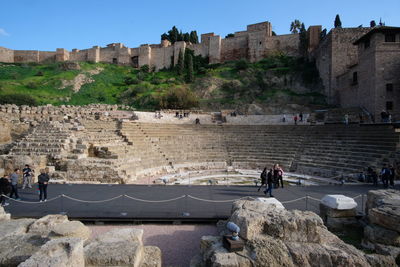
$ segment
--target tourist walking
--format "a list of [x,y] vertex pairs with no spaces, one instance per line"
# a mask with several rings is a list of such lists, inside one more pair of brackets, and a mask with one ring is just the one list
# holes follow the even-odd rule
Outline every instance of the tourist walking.
[[303,114],[304,113],[300,112],[299,117],[299,121],[302,122],[303,122]]
[[278,165],[280,164],[275,164],[273,168],[273,181],[275,185],[275,188],[279,188],[279,183],[281,183],[281,187],[283,188],[283,169]]
[[346,113],[344,116],[344,121],[345,125],[348,125],[349,123],[349,115]]
[[395,171],[395,169],[392,164],[391,166],[390,164],[389,168],[390,172],[389,181],[389,185],[392,187],[394,187]]
[[40,202],[47,201],[47,189],[48,183],[50,179],[49,175],[44,171],[46,170],[42,169],[40,171],[40,175],[38,176],[39,192],[40,190],[39,198]]
[[296,114],[293,119],[294,119],[294,124],[297,125],[298,118]]
[[279,181],[281,184],[281,188],[284,188],[283,181],[283,169],[278,165],[280,164],[277,164],[278,172],[278,188],[279,186]]
[[273,170],[271,169],[270,168],[267,174],[267,189],[263,192],[267,195],[268,192],[270,197],[275,197],[272,195],[273,179]]
[[1,206],[7,206],[10,204],[6,202],[6,195],[10,193],[11,189],[11,185],[9,181],[9,177],[8,175],[4,175],[1,179],[0,177],[0,198]]
[[265,185],[267,185],[267,168],[264,168],[260,176],[261,182],[261,184],[259,188],[258,187],[258,192],[259,192],[261,188]]
[[18,193],[18,183],[20,171],[21,170],[17,168],[14,170],[14,174],[13,172],[10,177],[11,183],[11,187],[10,198],[13,198],[14,194],[16,200],[20,200]]
[[387,188],[389,184],[390,170],[386,165],[387,164],[384,164],[382,169],[380,175],[381,173],[381,176],[382,182],[385,188]]
[[25,189],[26,186],[30,188],[32,188],[31,184],[32,182],[32,178],[34,174],[34,170],[32,170],[28,164],[26,164],[24,169],[23,170],[23,184],[22,189]]
[[371,176],[373,183],[374,186],[378,186],[378,176],[376,171],[374,170],[372,170],[371,175]]
[[278,178],[279,180],[278,176],[279,170],[277,169],[277,165],[279,164],[274,164],[273,169],[273,180],[274,188],[279,188],[279,182]]

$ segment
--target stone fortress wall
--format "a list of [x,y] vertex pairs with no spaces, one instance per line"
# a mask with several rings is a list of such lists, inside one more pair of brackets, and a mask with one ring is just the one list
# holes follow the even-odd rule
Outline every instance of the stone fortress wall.
[[185,48],[192,49],[196,55],[200,55],[204,57],[209,57],[210,63],[219,63],[232,60],[245,59],[254,62],[266,57],[267,55],[279,52],[290,55],[298,56],[298,49],[299,41],[298,34],[272,36],[272,26],[270,22],[264,22],[255,24],[248,25],[246,31],[235,32],[234,37],[224,38],[213,33],[201,34],[201,42],[197,44],[186,43],[182,41],[172,44],[168,41],[164,40],[159,44],[144,44],[137,48],[129,48],[120,43],[114,43],[110,44],[105,47],[93,46],[92,48],[80,50],[76,49],[69,51],[60,47],[55,51],[21,50],[16,50],[0,47],[0,62],[12,63],[31,62],[41,63],[48,62],[77,61],[102,62],[140,67],[144,65],[148,65],[158,70],[164,68],[168,68],[177,63],[179,52]]

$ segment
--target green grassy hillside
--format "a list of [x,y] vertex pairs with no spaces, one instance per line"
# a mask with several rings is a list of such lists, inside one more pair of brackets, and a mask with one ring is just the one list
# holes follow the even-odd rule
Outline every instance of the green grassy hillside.
[[186,74],[178,75],[178,69],[163,70],[156,72],[149,71],[147,66],[138,69],[110,64],[80,62],[76,69],[70,69],[63,63],[41,64],[12,64],[0,63],[0,103],[33,104],[39,105],[44,104],[59,105],[63,104],[82,105],[93,103],[120,104],[127,104],[139,109],[146,110],[162,108],[182,108],[199,107],[204,109],[235,108],[245,105],[254,104],[265,106],[294,104],[303,105],[324,105],[324,97],[321,93],[320,80],[313,64],[298,59],[282,56],[274,56],[252,64],[242,61],[230,62],[222,64],[209,65],[195,61],[194,74],[194,81],[187,83]]

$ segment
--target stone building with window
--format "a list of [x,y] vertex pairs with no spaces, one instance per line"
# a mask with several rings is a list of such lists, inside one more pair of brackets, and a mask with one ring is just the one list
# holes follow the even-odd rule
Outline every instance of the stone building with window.
[[374,116],[376,123],[381,121],[380,115],[383,110],[389,112],[395,120],[400,120],[400,27],[394,27],[380,26],[372,29],[353,43],[358,49],[358,62],[348,69],[348,71],[337,77],[337,87],[339,98],[339,102],[342,107],[361,107],[366,109],[370,114]]

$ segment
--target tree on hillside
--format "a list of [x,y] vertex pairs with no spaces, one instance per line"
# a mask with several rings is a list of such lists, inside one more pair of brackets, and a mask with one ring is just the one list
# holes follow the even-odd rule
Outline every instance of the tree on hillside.
[[193,58],[191,54],[188,55],[187,63],[188,61],[187,66],[186,82],[190,83],[194,81],[194,75],[193,62]]
[[230,33],[226,35],[225,38],[233,38],[234,36],[234,34],[232,33]]
[[370,23],[370,27],[376,27],[376,23],[375,20],[371,20]]
[[184,60],[182,50],[180,50],[179,53],[178,57],[177,70],[178,75],[182,75],[184,71]]
[[291,23],[290,28],[291,33],[295,34],[298,33],[298,32],[301,27],[301,22],[298,20],[296,19]]
[[304,23],[302,23],[299,32],[299,48],[301,55],[305,57],[307,56],[308,48],[308,43],[307,32]]
[[341,22],[339,14],[337,14],[335,18],[334,24],[334,28],[342,28],[342,22]]
[[196,44],[199,43],[197,32],[198,31],[191,31],[190,34],[190,41],[192,44]]

